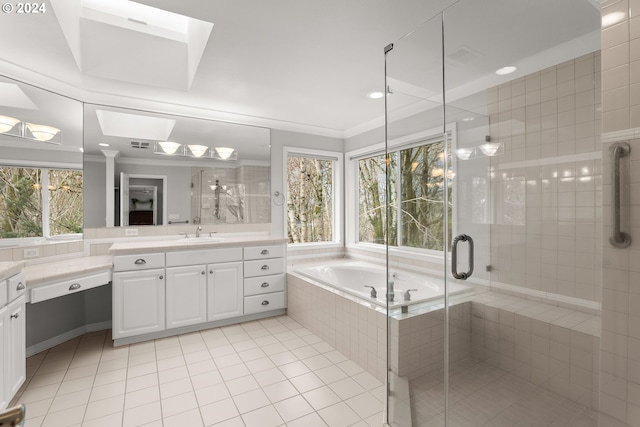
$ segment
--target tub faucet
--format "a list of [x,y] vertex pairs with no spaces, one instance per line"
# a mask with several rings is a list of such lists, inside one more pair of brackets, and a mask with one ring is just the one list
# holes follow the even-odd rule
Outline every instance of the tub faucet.
[[395,291],[394,288],[394,281],[389,281],[388,283],[387,292],[386,297],[387,295],[387,299],[389,302],[393,302],[394,300]]
[[411,296],[410,292],[413,291],[419,291],[416,289],[408,289],[404,294],[404,301],[409,301],[411,300]]
[[202,227],[200,226],[199,225],[196,229],[196,233],[195,237],[198,238],[200,237],[200,231],[202,231]]
[[371,298],[377,298],[377,292],[374,286],[365,285],[366,288],[371,288],[371,292],[370,294]]

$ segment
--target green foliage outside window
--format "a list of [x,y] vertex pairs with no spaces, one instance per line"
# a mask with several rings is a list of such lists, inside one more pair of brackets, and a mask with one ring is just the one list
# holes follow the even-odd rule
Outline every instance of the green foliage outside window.
[[[49,222],[49,236],[82,232],[82,212],[83,208],[82,197],[82,171],[11,167],[0,167],[0,238],[12,238],[43,237],[44,219]],[[45,203],[49,209],[49,218],[43,218]],[[47,192],[44,198],[43,190]]]

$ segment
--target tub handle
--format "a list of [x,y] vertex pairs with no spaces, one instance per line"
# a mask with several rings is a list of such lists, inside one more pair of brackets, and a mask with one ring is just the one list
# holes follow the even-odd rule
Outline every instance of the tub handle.
[[[474,248],[473,239],[469,236],[465,234],[460,234],[454,238],[452,245],[451,258],[451,262],[452,274],[454,278],[464,280],[468,279],[472,275],[474,266]],[[468,242],[469,246],[469,270],[466,272],[458,273],[457,268],[457,246],[459,241]]]
[[630,148],[629,144],[625,142],[621,142],[611,146],[609,150],[612,157],[614,165],[613,170],[613,210],[612,214],[613,218],[613,234],[610,238],[609,241],[612,246],[619,248],[625,248],[629,246],[632,240],[629,234],[622,231],[621,230],[621,158],[627,156],[630,152]]
[[371,298],[377,298],[377,292],[374,286],[365,285],[364,287],[367,288],[371,288],[371,292],[370,294]]

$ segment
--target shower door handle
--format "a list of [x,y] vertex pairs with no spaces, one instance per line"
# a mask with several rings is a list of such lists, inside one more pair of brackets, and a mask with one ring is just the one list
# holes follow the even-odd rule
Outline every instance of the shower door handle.
[[[464,280],[468,279],[472,275],[474,267],[474,248],[473,239],[469,236],[465,234],[460,234],[454,238],[452,245],[451,266],[452,270],[452,274],[454,278]],[[460,241],[468,242],[469,246],[469,270],[466,272],[458,273],[457,268],[457,246]]]

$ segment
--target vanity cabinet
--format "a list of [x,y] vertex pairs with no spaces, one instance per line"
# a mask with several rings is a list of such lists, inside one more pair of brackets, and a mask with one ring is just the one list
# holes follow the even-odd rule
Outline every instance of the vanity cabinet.
[[166,321],[167,329],[207,322],[207,301],[206,297],[207,289],[207,265],[195,265],[193,266],[171,267],[166,269],[166,307],[167,311],[166,316]]
[[20,273],[0,282],[0,358],[3,377],[2,386],[0,392],[0,410],[4,409],[23,384],[26,378],[26,324],[25,320],[26,280],[24,273]]
[[244,247],[240,245],[215,248],[205,247],[200,250],[169,248],[163,253],[114,255],[113,292],[113,337],[117,345],[173,335],[243,321],[252,320],[283,313],[286,306],[284,244]]
[[114,257],[113,292],[113,335],[114,339],[122,338],[149,333],[159,332],[165,330],[165,283],[164,254],[143,254],[132,256],[126,255]]
[[241,316],[244,314],[243,294],[243,263],[239,261],[226,263],[208,265],[209,277],[207,288],[207,317],[208,321],[212,321]]
[[282,309],[286,307],[284,245],[249,246],[244,248],[244,308],[245,314],[254,314],[277,309]]

